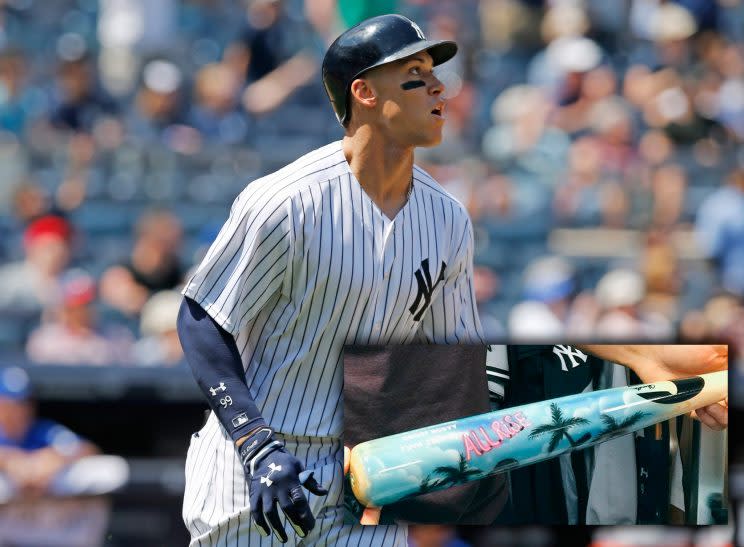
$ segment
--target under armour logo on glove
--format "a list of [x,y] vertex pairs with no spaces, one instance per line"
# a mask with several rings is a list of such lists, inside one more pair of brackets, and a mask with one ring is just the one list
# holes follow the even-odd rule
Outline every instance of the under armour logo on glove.
[[267,475],[260,478],[260,482],[268,486],[272,486],[273,482],[269,477],[277,471],[281,471],[282,467],[281,465],[276,465],[273,461],[267,465],[270,470]]
[[267,427],[262,427],[252,433],[239,449],[240,455],[249,485],[249,501],[252,518],[261,535],[267,536],[273,531],[278,541],[284,543],[289,540],[279,515],[280,508],[297,535],[303,538],[314,528],[315,520],[302,487],[317,496],[327,495],[327,490],[320,486],[314,476],[313,470],[305,470],[299,460],[285,451],[282,443],[273,438],[273,431]]

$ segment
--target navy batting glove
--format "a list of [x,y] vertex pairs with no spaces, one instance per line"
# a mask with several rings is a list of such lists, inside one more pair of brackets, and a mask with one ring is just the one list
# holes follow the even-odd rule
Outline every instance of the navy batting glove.
[[279,516],[277,502],[298,536],[303,538],[314,527],[315,521],[302,487],[316,495],[326,495],[327,491],[318,484],[311,471],[304,471],[302,465],[297,458],[286,452],[282,444],[273,438],[270,428],[262,428],[250,436],[240,447],[240,455],[249,485],[249,497],[252,516],[259,530],[264,536],[268,536],[272,530],[280,542],[285,543],[288,539]]

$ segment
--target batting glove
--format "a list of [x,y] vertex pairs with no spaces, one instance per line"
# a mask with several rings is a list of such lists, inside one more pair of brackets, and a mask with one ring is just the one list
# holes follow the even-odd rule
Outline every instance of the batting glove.
[[283,444],[273,438],[273,431],[269,428],[261,428],[250,436],[240,447],[240,456],[249,485],[249,497],[252,517],[262,535],[268,536],[271,529],[282,544],[288,540],[277,509],[277,502],[298,536],[303,538],[314,527],[315,521],[302,487],[319,496],[328,494],[327,490],[318,484],[311,471],[305,471],[299,460],[285,451]]

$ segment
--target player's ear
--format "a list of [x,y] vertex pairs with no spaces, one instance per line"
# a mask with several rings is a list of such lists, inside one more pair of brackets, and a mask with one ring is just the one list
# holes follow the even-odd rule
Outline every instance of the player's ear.
[[363,107],[370,108],[374,108],[377,103],[377,95],[373,87],[368,79],[361,78],[357,78],[350,84],[350,92],[352,99],[352,103],[356,101]]

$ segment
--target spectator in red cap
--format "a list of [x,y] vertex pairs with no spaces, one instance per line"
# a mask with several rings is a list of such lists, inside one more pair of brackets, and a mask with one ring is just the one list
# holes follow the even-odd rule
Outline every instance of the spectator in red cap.
[[53,308],[49,318],[30,335],[27,346],[27,354],[30,360],[38,363],[95,365],[126,364],[129,360],[129,352],[132,340],[130,335],[123,329],[104,333],[98,328],[97,319],[93,305],[96,297],[96,288],[94,280],[86,273],[81,270],[72,270],[63,279],[60,303]]
[[56,301],[59,295],[59,277],[68,267],[71,256],[71,246],[73,235],[73,227],[65,218],[54,215],[47,215],[30,222],[23,235],[24,260],[8,264],[0,267],[0,313],[11,313],[15,315],[32,316]]

